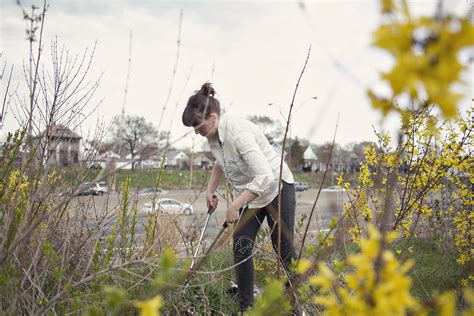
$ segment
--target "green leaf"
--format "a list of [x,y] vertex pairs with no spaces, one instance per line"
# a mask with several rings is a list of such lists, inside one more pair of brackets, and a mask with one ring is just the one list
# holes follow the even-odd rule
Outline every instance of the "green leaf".
[[331,228],[331,230],[335,228],[336,228],[338,221],[337,217],[336,216],[332,216],[334,217],[331,217],[331,220],[328,226],[330,230]]
[[281,281],[274,279],[267,279],[265,287],[263,293],[256,298],[255,303],[251,310],[247,311],[245,315],[253,316],[268,315],[285,315],[291,310],[291,305],[286,296],[284,292],[285,288],[283,281]]
[[126,293],[121,289],[115,287],[105,286],[104,291],[106,295],[106,304],[108,309],[111,310],[116,310],[128,302],[128,299]]

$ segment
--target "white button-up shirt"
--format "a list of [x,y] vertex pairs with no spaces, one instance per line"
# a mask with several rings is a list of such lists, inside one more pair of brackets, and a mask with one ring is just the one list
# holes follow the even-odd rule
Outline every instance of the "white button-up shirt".
[[[216,163],[223,171],[235,194],[239,195],[246,189],[258,195],[257,198],[248,204],[249,208],[261,208],[269,204],[278,195],[278,181],[280,172],[281,154],[276,152],[258,126],[247,120],[222,114],[219,119],[218,134],[218,140],[208,140],[212,153],[216,159]],[[288,183],[294,182],[292,173],[285,162],[283,162],[282,180]]]

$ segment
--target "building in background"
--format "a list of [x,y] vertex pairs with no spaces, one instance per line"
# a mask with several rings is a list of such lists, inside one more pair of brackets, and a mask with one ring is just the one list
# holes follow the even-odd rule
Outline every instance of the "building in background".
[[75,166],[79,164],[80,150],[80,140],[83,138],[68,128],[60,124],[56,124],[51,126],[50,126],[42,132],[33,138],[32,144],[36,149],[36,153],[44,153],[45,163],[50,166]]
[[202,152],[198,152],[193,154],[192,163],[193,167],[197,168],[206,169],[210,169],[214,166],[215,160],[214,156],[213,156],[212,152],[208,151],[204,151]]

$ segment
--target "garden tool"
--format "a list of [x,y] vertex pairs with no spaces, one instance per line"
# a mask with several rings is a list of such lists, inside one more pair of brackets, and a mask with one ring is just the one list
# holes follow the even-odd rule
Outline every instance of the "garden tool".
[[[191,273],[193,270],[193,268],[197,268],[200,266],[210,253],[228,226],[227,222],[226,221],[216,237],[202,257],[200,261],[199,260],[195,266],[194,264],[196,258],[197,252],[198,251],[196,251],[191,264],[190,271]],[[185,281],[184,286],[182,290],[183,294],[189,285],[189,281],[188,277]],[[204,231],[206,227],[204,227],[203,231]],[[200,237],[202,238],[203,233]],[[209,220],[209,216],[208,214],[208,218]],[[206,223],[207,225],[207,220]]]
[[[203,238],[209,222],[211,214],[215,211],[215,208],[209,207],[207,214],[207,216],[204,227],[203,227],[198,243],[189,269],[192,270],[196,261],[197,256],[201,245],[203,240]],[[213,195],[213,199],[217,199],[217,195]]]
[[222,235],[228,226],[228,224],[229,223],[225,222],[215,238],[208,248],[205,253],[202,257],[200,261],[197,263],[196,267],[199,267],[208,256],[215,246],[220,239]]

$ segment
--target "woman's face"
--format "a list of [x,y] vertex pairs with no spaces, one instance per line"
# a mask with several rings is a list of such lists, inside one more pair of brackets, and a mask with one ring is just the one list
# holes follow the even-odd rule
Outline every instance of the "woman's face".
[[210,139],[217,137],[218,125],[218,118],[217,114],[213,113],[212,113],[209,118],[203,120],[202,123],[194,127],[195,133]]

